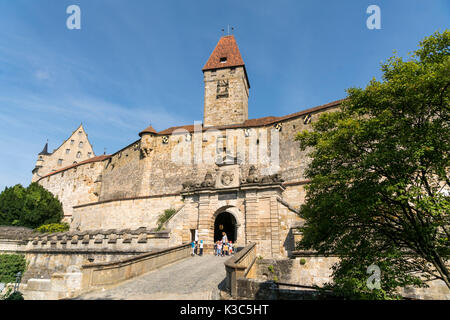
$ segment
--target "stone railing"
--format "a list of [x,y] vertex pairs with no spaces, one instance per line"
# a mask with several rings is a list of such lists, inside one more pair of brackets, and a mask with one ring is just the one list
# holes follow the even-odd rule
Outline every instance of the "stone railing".
[[169,246],[170,230],[157,231],[143,227],[135,230],[126,229],[120,230],[113,229],[107,230],[80,231],[62,232],[58,233],[34,235],[28,239],[28,243],[24,249],[28,253],[48,251],[53,252],[61,251],[65,253],[89,251],[114,252],[121,252],[125,251],[132,252],[147,252],[156,248],[166,248]]
[[254,275],[254,266],[256,259],[256,243],[251,243],[225,262],[226,276],[226,284],[229,291],[232,297],[237,297],[237,280],[241,278],[252,278]]
[[119,284],[124,281],[144,274],[164,266],[189,257],[191,252],[190,243],[177,246],[165,249],[161,249],[111,262],[90,263],[77,267],[71,268],[65,272],[53,273],[50,279],[32,279],[28,280],[27,284],[22,284],[20,289],[24,294],[25,300],[46,300],[69,299],[94,290],[99,290]]
[[106,263],[97,263],[87,264],[82,266],[82,291],[85,292],[93,290],[100,289],[116,284],[159,268],[190,256],[190,243],[177,246],[166,249],[163,249],[129,258],[123,259],[118,261]]

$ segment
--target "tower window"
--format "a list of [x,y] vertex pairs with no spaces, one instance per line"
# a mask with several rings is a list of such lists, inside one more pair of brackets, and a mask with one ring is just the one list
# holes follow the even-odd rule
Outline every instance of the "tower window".
[[58,166],[62,166],[63,159],[58,159]]
[[220,63],[226,63],[227,61],[227,57],[221,57],[220,59]]
[[81,158],[81,152],[78,152],[76,156],[77,158]]
[[74,140],[71,140],[70,143],[72,146],[74,144]]
[[79,143],[79,148],[82,148],[83,147],[83,143],[81,140]]
[[70,149],[66,149],[66,154],[69,154],[70,153]]
[[88,152],[87,156],[89,157],[87,158],[91,158],[91,152]]

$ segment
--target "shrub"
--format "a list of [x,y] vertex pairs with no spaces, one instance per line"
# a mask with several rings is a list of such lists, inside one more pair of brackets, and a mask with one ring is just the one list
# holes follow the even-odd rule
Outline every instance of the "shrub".
[[39,226],[41,227],[36,228],[36,232],[37,231],[41,233],[54,233],[68,231],[70,227],[69,224],[65,223],[53,223],[51,224],[47,224]]
[[268,268],[268,270],[272,273],[276,272],[274,270],[274,266],[273,265],[269,265]]
[[0,282],[7,283],[12,283],[16,281],[16,275],[19,271],[23,274],[26,268],[26,263],[25,256],[20,254],[0,254]]
[[157,222],[158,224],[157,231],[161,230],[163,226],[176,212],[177,211],[173,208],[169,208],[171,209],[166,209],[163,214],[160,215]]
[[301,265],[305,265],[306,263],[306,259],[302,258],[301,260],[300,258],[300,263]]
[[17,291],[5,295],[4,300],[24,300],[23,294],[21,292]]

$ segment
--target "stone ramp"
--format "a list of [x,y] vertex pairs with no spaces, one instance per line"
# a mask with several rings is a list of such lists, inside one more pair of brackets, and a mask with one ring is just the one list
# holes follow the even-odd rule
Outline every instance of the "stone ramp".
[[211,255],[191,257],[154,271],[139,277],[127,281],[115,287],[101,291],[91,292],[80,296],[76,299],[89,300],[188,300],[213,300],[220,299],[219,286],[223,286],[226,274],[224,263],[228,257],[218,257]]

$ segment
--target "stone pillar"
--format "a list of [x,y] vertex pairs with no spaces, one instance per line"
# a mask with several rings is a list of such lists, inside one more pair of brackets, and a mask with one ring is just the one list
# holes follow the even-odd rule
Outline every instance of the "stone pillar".
[[210,201],[211,201],[209,193],[200,193],[198,201],[198,222],[197,226],[199,238],[199,240],[203,240],[204,246],[210,247],[214,244],[212,239],[213,235],[211,235],[211,217],[213,213],[211,211]]
[[249,242],[257,242],[258,238],[258,209],[257,192],[254,188],[250,190],[246,190],[245,195],[245,241],[245,245],[248,245]]
[[280,246],[281,248],[280,237],[280,219],[279,215],[278,206],[277,196],[276,194],[271,196],[270,205],[270,214],[271,236],[271,252],[273,257],[279,256],[281,253]]

